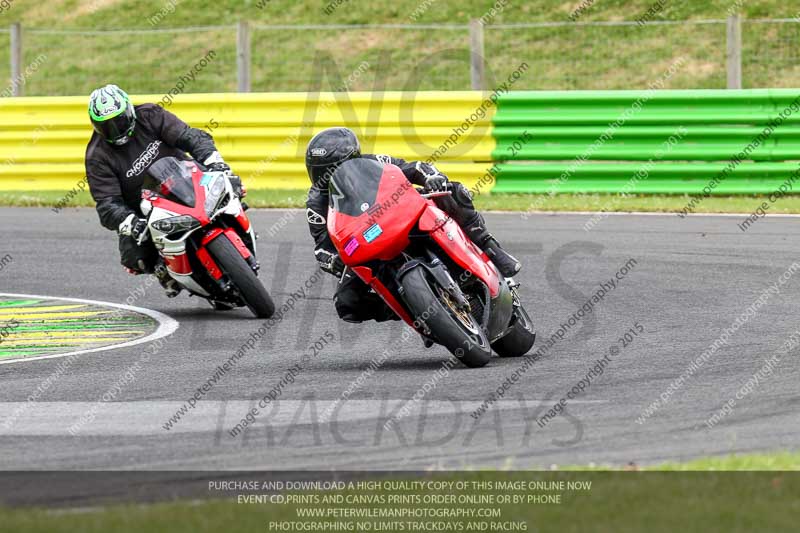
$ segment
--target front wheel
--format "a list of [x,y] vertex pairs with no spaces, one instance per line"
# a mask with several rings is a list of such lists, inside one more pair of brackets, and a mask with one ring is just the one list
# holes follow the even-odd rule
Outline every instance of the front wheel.
[[220,235],[208,244],[208,250],[222,270],[229,278],[238,291],[241,298],[254,315],[259,318],[269,318],[275,313],[275,306],[269,294],[263,286],[254,272],[247,262],[239,253],[236,248],[225,235]]
[[501,357],[519,357],[527,354],[534,345],[536,336],[534,325],[528,314],[518,301],[515,294],[513,322],[510,327],[510,331],[501,338],[492,343],[492,347],[497,354]]
[[465,365],[473,368],[485,366],[491,358],[491,348],[483,330],[470,313],[457,307],[445,290],[430,280],[424,267],[416,266],[404,274],[401,282],[403,289],[403,297],[416,322],[426,325],[435,340],[444,346]]

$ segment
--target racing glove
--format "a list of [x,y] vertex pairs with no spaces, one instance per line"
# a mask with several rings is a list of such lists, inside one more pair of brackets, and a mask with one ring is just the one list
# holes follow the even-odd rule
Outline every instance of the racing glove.
[[438,192],[446,190],[448,182],[448,178],[439,172],[439,170],[433,165],[418,161],[416,164],[416,169],[425,179],[425,188],[431,191]]
[[230,167],[223,159],[221,155],[218,151],[214,151],[202,164],[209,170],[213,172],[218,172],[231,171]]
[[147,228],[147,219],[138,218],[136,214],[132,213],[119,225],[118,231],[120,235],[128,236],[132,237],[140,246],[148,237]]
[[224,161],[219,153],[215,151],[205,160],[204,165],[209,171],[216,172],[227,172],[235,193],[240,199],[246,196],[247,192],[243,185],[241,178],[238,176],[231,174],[231,167]]
[[337,277],[341,277],[345,270],[345,266],[339,255],[323,249],[319,249],[315,251],[315,255],[319,264],[320,269]]
[[231,171],[230,167],[227,163],[223,162],[214,162],[207,166],[208,170],[214,172],[222,172]]

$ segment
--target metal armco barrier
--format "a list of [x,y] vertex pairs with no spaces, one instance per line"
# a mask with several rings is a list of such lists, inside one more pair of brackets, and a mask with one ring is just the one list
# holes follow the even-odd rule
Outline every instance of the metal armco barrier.
[[[500,162],[494,192],[543,193],[547,192],[616,193],[632,181],[636,183],[623,190],[634,193],[698,193],[738,155],[741,160],[710,193],[714,194],[769,193],[782,183],[798,165],[790,160],[800,160],[800,108],[795,100],[800,96],[800,90],[791,89],[759,90],[604,91],[550,91],[510,93],[500,99],[493,121],[497,143],[492,159]],[[769,134],[763,136],[765,127],[773,120],[781,121]],[[750,143],[758,145],[743,153]]]
[[[305,146],[312,135],[326,127],[343,125],[353,128],[362,140],[364,152],[385,153],[409,159],[434,159],[443,172],[471,187],[480,178],[480,192],[562,193],[567,192],[697,194],[738,155],[741,160],[713,190],[712,194],[762,193],[774,191],[796,168],[800,155],[800,89],[758,90],[620,91],[549,91],[509,92],[490,102],[488,92],[448,92],[199,94],[132,96],[133,103],[160,102],[194,127],[205,129],[215,137],[219,149],[250,188],[307,188],[308,182],[303,161]],[[84,152],[91,132],[86,113],[86,97],[0,98],[0,190],[66,190],[84,177]],[[486,183],[487,170],[497,163],[495,182]],[[763,130],[772,122],[772,131],[765,135]]]
[[[213,135],[221,153],[250,188],[306,188],[310,185],[304,165],[305,146],[314,134],[327,127],[347,125],[360,136],[363,152],[385,153],[409,159],[426,159],[453,134],[453,130],[480,107],[484,97],[480,92],[371,93],[184,94],[175,97],[160,95],[131,95],[133,103],[160,103],[194,127],[204,129]],[[0,98],[0,190],[62,190],[71,188],[83,178],[85,149],[92,132],[87,113],[87,97],[33,97],[29,98]],[[440,168],[454,179],[470,184],[482,176],[492,164],[491,109],[451,145],[439,162]]]

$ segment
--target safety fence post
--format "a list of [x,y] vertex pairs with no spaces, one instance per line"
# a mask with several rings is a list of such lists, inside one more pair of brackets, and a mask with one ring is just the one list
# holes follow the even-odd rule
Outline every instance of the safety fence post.
[[12,96],[22,96],[22,82],[20,84],[22,71],[22,31],[21,24],[17,22],[12,24],[10,28],[10,56],[11,70],[10,74],[11,80]]
[[737,14],[728,17],[727,22],[727,47],[727,51],[726,55],[727,63],[727,89],[742,89],[742,45],[741,22],[740,16]]
[[478,19],[472,19],[469,24],[470,40],[471,85],[473,90],[484,90],[485,86],[484,41],[484,30],[483,23]]
[[239,21],[237,28],[237,70],[238,92],[251,92],[251,50],[250,29],[247,21]]

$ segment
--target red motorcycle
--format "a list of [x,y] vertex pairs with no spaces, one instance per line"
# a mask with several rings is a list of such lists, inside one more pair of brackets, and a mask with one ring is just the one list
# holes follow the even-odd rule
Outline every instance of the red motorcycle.
[[345,162],[334,172],[329,183],[330,197],[327,225],[328,231],[345,265],[350,268],[379,295],[393,311],[423,337],[427,346],[434,342],[442,345],[468,367],[482,367],[489,362],[493,349],[500,357],[517,357],[526,354],[535,343],[535,329],[520,301],[515,280],[503,278],[488,256],[467,237],[458,224],[435,205],[431,198],[452,194],[448,191],[432,193],[416,189],[397,166],[360,158]]
[[183,161],[167,156],[155,162],[149,168],[143,184],[141,210],[148,220],[149,235],[164,261],[168,274],[192,295],[198,295],[207,299],[215,309],[223,310],[246,305],[256,317],[269,318],[274,314],[275,306],[270,296],[257,277],[259,265],[256,259],[256,235],[231,182],[232,176],[227,172],[204,172],[194,161]]

